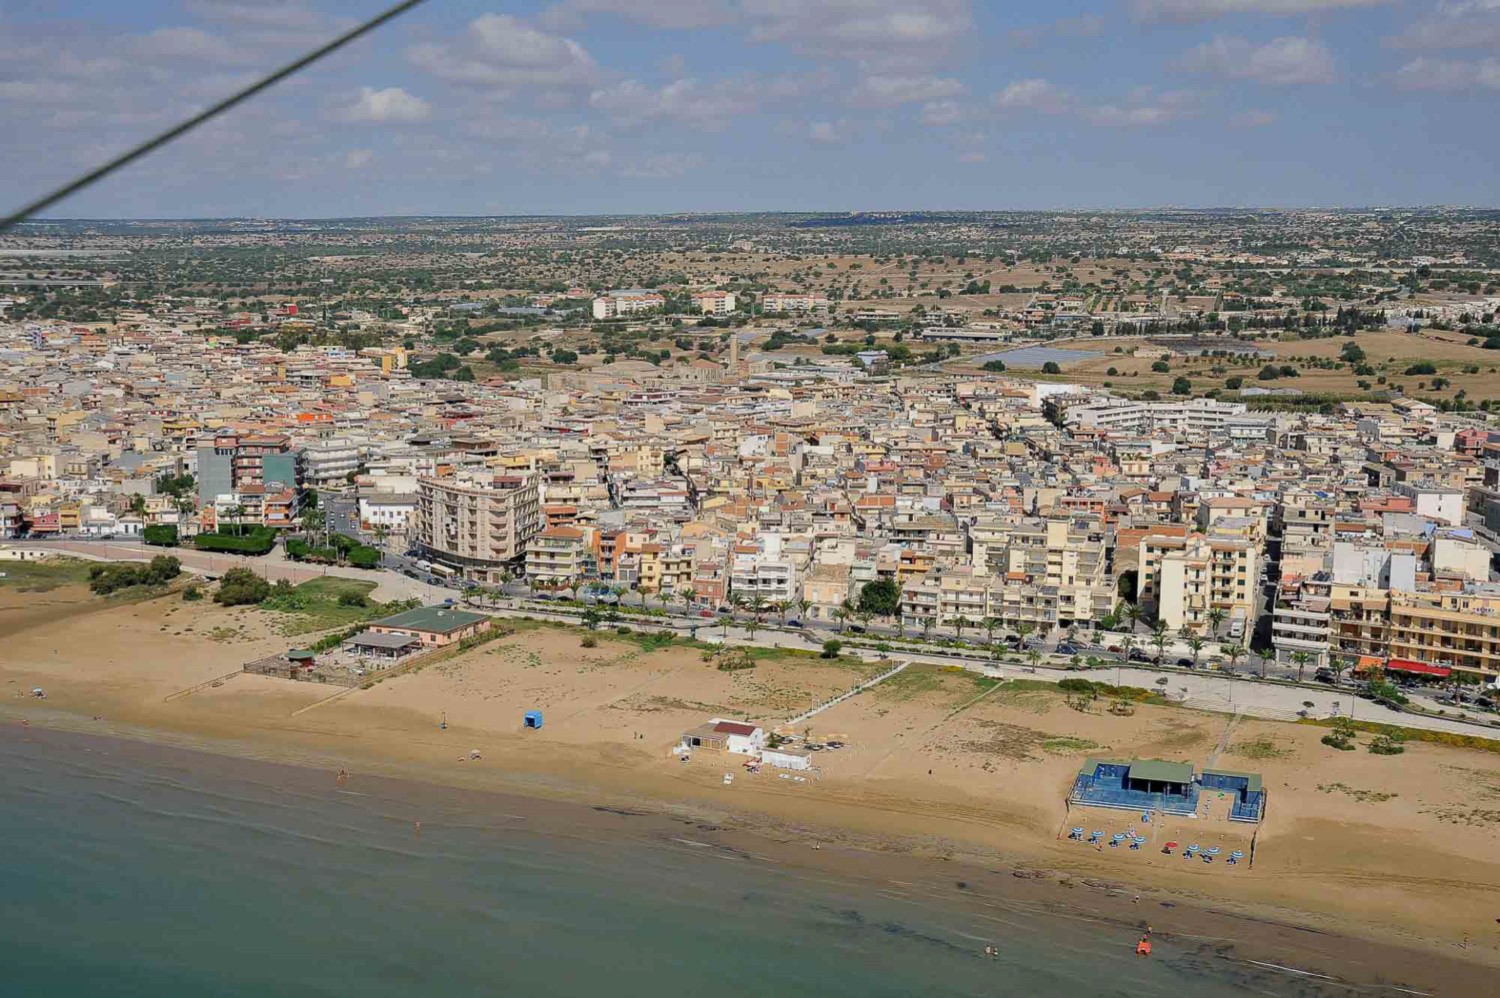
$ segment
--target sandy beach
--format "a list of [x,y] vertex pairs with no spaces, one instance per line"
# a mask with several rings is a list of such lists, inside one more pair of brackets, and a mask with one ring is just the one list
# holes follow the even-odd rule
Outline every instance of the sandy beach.
[[[8,721],[123,736],[367,777],[379,774],[463,788],[660,814],[710,826],[715,840],[809,866],[841,864],[864,876],[895,878],[902,864],[960,863],[965,882],[1003,875],[1006,889],[1045,892],[1125,924],[1149,907],[1159,932],[1233,939],[1243,948],[1293,965],[1347,972],[1353,979],[1392,978],[1456,981],[1500,965],[1500,755],[1416,742],[1395,758],[1319,745],[1322,729],[1146,705],[1120,717],[1098,705],[1082,713],[1055,690],[927,667],[915,668],[808,721],[816,733],[846,746],[817,754],[818,774],[802,782],[742,771],[739,758],[699,755],[685,765],[669,754],[681,733],[711,716],[748,717],[770,728],[876,672],[872,664],[794,656],[768,658],[741,672],[720,672],[692,647],[644,651],[638,643],[601,634],[596,648],[583,648],[575,630],[535,625],[418,672],[341,695],[336,688],[241,674],[183,697],[179,691],[232,674],[243,662],[287,648],[272,612],[163,598],[115,604],[75,586],[35,594],[0,588],[0,707]],[[1252,868],[1185,861],[1158,848],[1169,837],[1247,850],[1251,830],[1217,815],[1158,823],[1148,848],[1095,850],[1065,839],[1070,824],[1123,832],[1129,814],[1066,812],[1065,793],[1082,760],[1091,755],[1165,758],[1260,772],[1271,795]],[[546,712],[543,731],[523,732],[520,715],[529,708]],[[45,702],[29,699],[34,685],[46,688]]]

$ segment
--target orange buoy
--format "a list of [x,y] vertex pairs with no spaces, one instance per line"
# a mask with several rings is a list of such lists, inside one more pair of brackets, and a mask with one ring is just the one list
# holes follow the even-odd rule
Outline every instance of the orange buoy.
[[1151,944],[1148,938],[1143,937],[1138,943],[1136,947],[1136,955],[1146,957],[1151,954]]

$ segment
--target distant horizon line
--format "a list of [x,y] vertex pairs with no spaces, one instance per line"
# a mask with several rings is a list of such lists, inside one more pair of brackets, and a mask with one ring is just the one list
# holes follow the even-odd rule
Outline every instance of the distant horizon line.
[[1142,206],[1085,206],[1038,208],[912,208],[830,209],[718,209],[626,212],[524,212],[468,214],[443,212],[358,215],[298,216],[250,215],[116,216],[77,216],[34,218],[19,223],[18,227],[71,223],[106,222],[118,223],[181,222],[329,222],[359,220],[468,220],[534,218],[580,219],[599,218],[648,218],[722,216],[813,216],[1005,214],[1066,214],[1082,212],[1103,212],[1123,214],[1169,211],[1200,213],[1230,212],[1289,213],[1320,211],[1351,212],[1390,211],[1500,211],[1500,205],[1433,204],[1267,205],[1185,205],[1165,204]]

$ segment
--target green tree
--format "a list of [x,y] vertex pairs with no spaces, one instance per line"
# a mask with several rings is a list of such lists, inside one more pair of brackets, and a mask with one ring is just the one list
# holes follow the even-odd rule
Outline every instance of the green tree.
[[254,605],[263,602],[271,593],[271,585],[248,568],[230,568],[221,578],[213,600],[225,606]]
[[1192,394],[1192,383],[1186,376],[1179,376],[1174,379],[1171,389],[1171,394],[1187,396]]
[[900,587],[893,579],[880,579],[863,585],[859,595],[859,608],[879,616],[890,617],[899,612],[901,595]]

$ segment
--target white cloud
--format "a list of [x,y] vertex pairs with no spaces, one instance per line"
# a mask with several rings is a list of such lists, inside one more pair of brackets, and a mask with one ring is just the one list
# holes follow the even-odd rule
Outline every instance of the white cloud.
[[170,27],[158,29],[147,34],[130,39],[125,47],[135,55],[143,59],[198,61],[217,63],[243,63],[247,61],[259,61],[256,54],[221,37],[193,27]]
[[1500,90],[1500,59],[1490,58],[1474,61],[1419,58],[1404,64],[1396,74],[1397,86],[1409,90],[1456,90],[1477,89]]
[[1500,48],[1500,0],[1441,0],[1429,15],[1409,25],[1399,34],[1388,41],[1396,47],[1429,50],[1468,48]]
[[1070,95],[1063,89],[1045,79],[1025,79],[1010,83],[993,97],[996,106],[1005,110],[1032,111],[1047,113],[1060,113],[1067,110],[1071,102]]
[[875,107],[891,106],[906,103],[941,100],[960,96],[966,92],[966,86],[960,81],[950,77],[871,75],[864,78],[849,97],[856,104]]
[[1299,36],[1280,37],[1260,46],[1241,38],[1220,36],[1189,51],[1181,61],[1182,67],[1191,71],[1209,73],[1231,79],[1241,79],[1276,85],[1331,83],[1335,76],[1332,53],[1321,41]]
[[634,179],[667,179],[681,176],[701,165],[702,159],[699,154],[665,153],[646,157],[642,160],[624,165],[618,171],[621,176]]
[[380,89],[365,86],[346,104],[337,110],[336,115],[339,119],[351,122],[385,124],[411,124],[426,121],[431,117],[432,107],[428,101],[413,95],[399,87]]
[[958,123],[963,118],[963,111],[959,103],[950,99],[926,103],[921,110],[921,119],[925,124],[936,127],[947,127]]
[[658,28],[687,30],[718,26],[732,21],[735,13],[725,0],[564,0],[541,14],[542,22],[552,27],[572,29],[585,23],[587,15],[601,14],[618,15]]
[[374,159],[374,152],[369,149],[355,149],[348,152],[344,158],[344,164],[346,168],[353,170],[361,169],[369,165]]
[[1084,111],[1084,119],[1093,124],[1106,127],[1159,127],[1189,116],[1195,111],[1195,95],[1181,91],[1157,91],[1149,87],[1141,87],[1131,91],[1123,102],[1111,103],[1090,108]]
[[452,44],[422,43],[410,49],[408,55],[413,63],[435,76],[455,83],[503,92],[522,87],[574,88],[595,83],[602,74],[592,57],[577,41],[537,29],[509,15],[488,13],[471,21],[463,38]]
[[960,44],[972,27],[970,0],[740,0],[741,18],[751,26],[751,40],[784,44],[799,52],[837,58],[874,59],[911,64],[932,60]]
[[596,89],[589,96],[589,105],[610,117],[616,124],[630,126],[658,120],[669,120],[704,131],[722,131],[738,119],[761,111],[768,106],[804,98],[827,82],[822,73],[808,76],[783,76],[768,78],[740,77],[704,82],[691,78],[679,79],[657,88],[633,78]]
[[849,123],[843,119],[836,121],[817,121],[809,124],[806,135],[809,141],[821,145],[833,145],[845,143],[850,137]]
[[188,0],[184,6],[191,13],[204,19],[224,22],[253,28],[296,31],[322,28],[328,19],[320,13],[305,7],[291,0]]
[[1393,0],[1132,0],[1132,13],[1140,20],[1200,21],[1238,14],[1258,14],[1278,16],[1300,16],[1345,9],[1370,7],[1389,4]]
[[593,91],[589,97],[589,104],[622,125],[633,125],[660,119],[671,120],[687,126],[709,131],[724,130],[738,117],[756,112],[759,107],[758,94],[754,85],[746,81],[720,81],[707,85],[686,77],[656,89],[635,79],[627,80]]
[[1257,128],[1271,126],[1276,120],[1275,114],[1264,110],[1252,109],[1240,113],[1231,118],[1231,126],[1238,128]]

